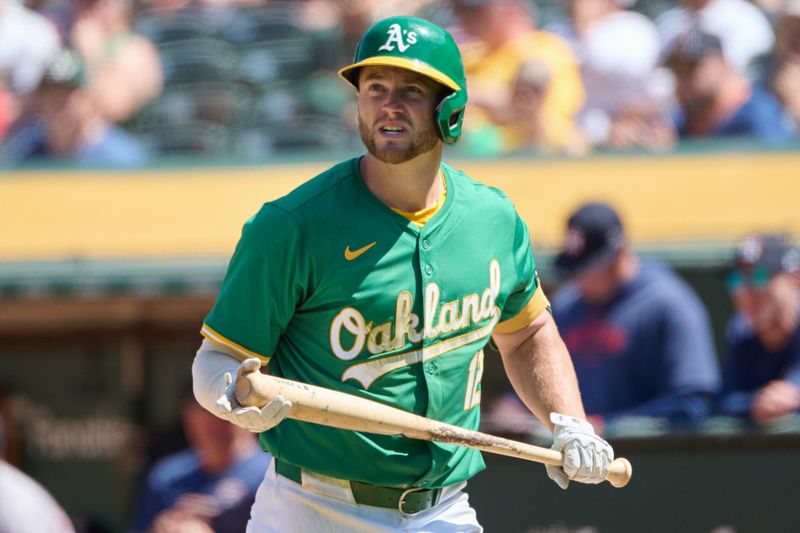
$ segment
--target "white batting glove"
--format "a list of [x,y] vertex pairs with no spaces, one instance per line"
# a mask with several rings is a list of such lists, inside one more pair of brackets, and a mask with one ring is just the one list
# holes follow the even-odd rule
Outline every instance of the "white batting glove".
[[550,418],[554,426],[554,441],[551,448],[563,452],[563,467],[546,465],[547,475],[563,489],[567,489],[570,479],[582,483],[596,484],[604,481],[614,458],[614,451],[607,441],[596,435],[592,426],[589,422],[578,418],[551,412]]
[[[224,373],[225,393],[217,399],[214,405],[214,412],[217,416],[254,433],[259,433],[271,429],[286,417],[292,405],[291,401],[286,400],[281,396],[277,396],[262,408],[241,406],[235,398],[235,384],[230,373]],[[258,372],[261,365],[260,359],[250,358],[240,364],[237,373],[237,379],[249,373]]]

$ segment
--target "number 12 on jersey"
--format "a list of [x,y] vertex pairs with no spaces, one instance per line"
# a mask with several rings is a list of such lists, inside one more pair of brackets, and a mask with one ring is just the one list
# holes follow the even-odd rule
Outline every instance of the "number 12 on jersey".
[[464,410],[468,410],[480,403],[481,396],[480,385],[484,368],[484,355],[483,348],[475,353],[469,365],[469,376],[467,382],[464,406]]

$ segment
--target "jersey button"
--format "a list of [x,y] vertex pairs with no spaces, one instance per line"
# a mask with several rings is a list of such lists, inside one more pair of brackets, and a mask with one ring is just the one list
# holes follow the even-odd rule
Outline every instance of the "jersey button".
[[426,239],[425,238],[422,242],[422,248],[426,250],[428,250],[430,247],[430,242]]
[[428,265],[425,266],[425,273],[430,276],[433,272],[433,270],[432,266],[428,264]]

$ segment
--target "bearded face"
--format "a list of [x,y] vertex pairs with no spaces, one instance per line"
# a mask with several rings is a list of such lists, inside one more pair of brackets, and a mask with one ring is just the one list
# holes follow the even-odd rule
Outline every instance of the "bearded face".
[[411,131],[409,136],[402,141],[382,138],[386,135],[381,129],[380,123],[375,123],[371,126],[366,124],[362,117],[359,117],[359,131],[362,141],[370,154],[382,162],[390,164],[402,164],[434,149],[440,140],[432,126],[420,130]]
[[359,76],[358,107],[359,130],[362,141],[370,154],[382,162],[393,164],[404,163],[434,149],[440,141],[434,125],[434,109],[441,97],[439,85],[422,75],[406,70],[394,67],[370,66],[362,69]]

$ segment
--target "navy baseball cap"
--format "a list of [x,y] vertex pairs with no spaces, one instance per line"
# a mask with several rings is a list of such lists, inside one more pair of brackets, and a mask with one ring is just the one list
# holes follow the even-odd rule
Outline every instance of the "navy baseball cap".
[[723,48],[720,38],[715,35],[696,29],[692,29],[676,37],[667,47],[667,51],[665,63],[668,67],[672,67],[681,62],[687,62],[695,64],[706,57],[718,55],[723,56]]
[[736,292],[745,285],[760,290],[766,287],[775,274],[783,272],[796,273],[800,270],[800,254],[790,246],[784,238],[778,235],[768,234],[747,235],[737,244],[734,254],[732,267],[728,274],[726,282],[729,292]]
[[796,272],[800,270],[800,254],[788,244],[785,238],[779,235],[771,234],[758,234],[744,237],[737,245],[734,255],[734,267],[741,269],[749,269],[762,268],[773,274],[780,272]]
[[617,255],[624,243],[624,233],[619,215],[612,207],[605,203],[595,202],[585,204],[571,215],[567,223],[567,232],[562,250],[555,259],[555,265],[560,274],[567,276],[573,276],[611,260]]

